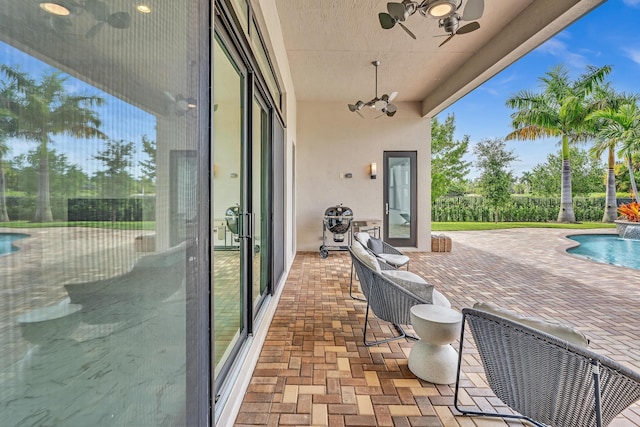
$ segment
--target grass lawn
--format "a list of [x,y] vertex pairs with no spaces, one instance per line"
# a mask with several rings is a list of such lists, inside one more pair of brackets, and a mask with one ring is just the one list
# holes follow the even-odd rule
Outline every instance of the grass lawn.
[[545,222],[480,222],[432,222],[432,231],[454,231],[477,230],[507,229],[512,228],[554,228],[577,229],[611,228],[615,228],[615,224],[598,222],[587,222],[571,224]]
[[12,221],[8,222],[0,223],[0,228],[37,228],[60,227],[88,227],[114,229],[139,230],[155,230],[155,221],[119,221],[115,222],[109,221],[81,221],[67,222],[61,221],[45,223],[39,223],[27,221]]

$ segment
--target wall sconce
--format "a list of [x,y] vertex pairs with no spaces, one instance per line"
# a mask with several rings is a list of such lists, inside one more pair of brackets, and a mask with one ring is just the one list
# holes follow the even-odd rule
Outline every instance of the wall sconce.
[[370,178],[372,179],[376,179],[377,173],[377,164],[374,162],[370,164]]

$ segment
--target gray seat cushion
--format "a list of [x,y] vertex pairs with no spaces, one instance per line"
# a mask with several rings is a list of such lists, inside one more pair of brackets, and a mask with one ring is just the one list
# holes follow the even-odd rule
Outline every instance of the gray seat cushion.
[[382,274],[397,285],[423,299],[428,303],[433,303],[433,285],[428,283],[421,277],[411,272],[400,270],[386,270],[381,272]]
[[354,241],[351,246],[351,249],[356,257],[371,269],[379,273],[381,272],[381,268],[376,257],[374,256],[357,241]]
[[405,266],[408,263],[410,259],[408,256],[395,254],[380,253],[380,254],[376,255],[387,263],[395,267]]

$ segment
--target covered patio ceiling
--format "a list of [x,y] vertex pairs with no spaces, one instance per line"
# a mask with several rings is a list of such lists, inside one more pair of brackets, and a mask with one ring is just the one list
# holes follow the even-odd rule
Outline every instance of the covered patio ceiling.
[[[397,101],[422,101],[422,115],[433,116],[605,1],[602,0],[484,0],[484,14],[476,21],[481,25],[478,30],[465,34],[459,34],[439,48],[446,36],[444,29],[439,28],[437,20],[416,13],[403,22],[416,36],[415,41],[398,25],[388,30],[382,29],[377,14],[387,11],[387,0],[336,1],[332,0],[276,0],[296,94],[298,100],[353,103],[357,100],[369,101],[375,94],[375,70],[371,62],[378,59],[382,62],[378,69],[379,94],[398,91]],[[464,10],[467,0],[463,0],[460,10]],[[469,22],[461,21],[460,26]]]
[[[186,93],[194,62],[189,56],[197,59],[197,34],[187,31],[187,21],[197,13],[196,4],[189,2],[183,5],[169,0],[153,0],[149,13],[142,13],[136,9],[137,2],[126,0],[61,0],[60,4],[69,6],[71,14],[67,16],[58,16],[44,11],[40,6],[41,0],[0,0],[0,40],[44,62],[147,111],[159,115],[170,114],[171,96],[181,95],[187,98],[195,94]],[[11,65],[12,56],[3,56],[2,62]],[[186,45],[195,47],[185,55]],[[187,42],[188,36],[194,39]]]

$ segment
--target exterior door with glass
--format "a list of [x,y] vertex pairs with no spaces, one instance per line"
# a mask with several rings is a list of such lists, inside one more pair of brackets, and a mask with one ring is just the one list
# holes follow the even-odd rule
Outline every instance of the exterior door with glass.
[[384,157],[384,240],[391,245],[401,247],[415,247],[417,241],[416,237],[417,201],[417,153],[405,151],[386,151]]

